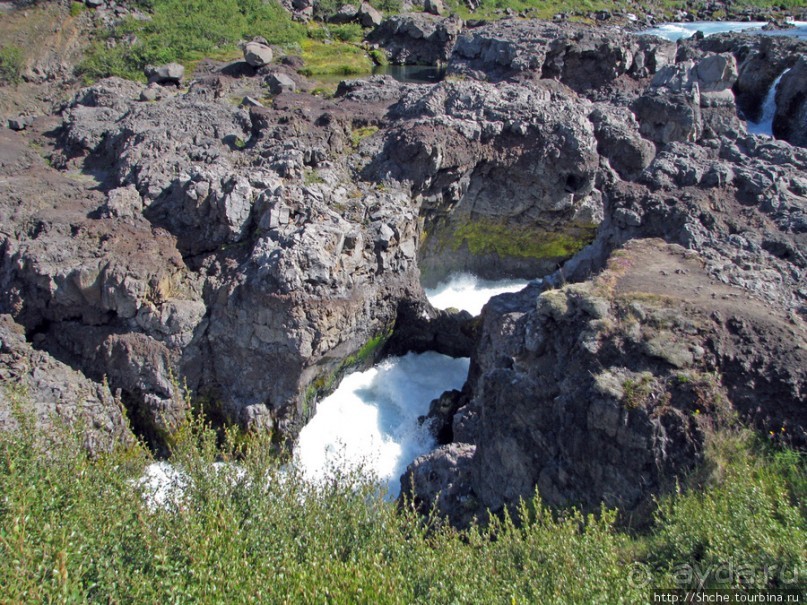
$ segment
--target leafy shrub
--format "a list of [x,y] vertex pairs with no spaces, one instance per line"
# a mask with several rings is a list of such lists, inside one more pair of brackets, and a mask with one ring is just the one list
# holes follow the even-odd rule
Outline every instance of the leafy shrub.
[[14,45],[0,47],[0,82],[16,84],[21,80],[21,74],[24,64],[22,49]]
[[334,25],[329,28],[334,38],[344,42],[358,43],[362,41],[364,34],[363,30],[360,24],[356,23],[348,23],[350,24]]
[[635,538],[615,528],[615,510],[587,516],[573,510],[552,512],[536,497],[482,527],[459,531],[413,513],[413,507],[386,502],[375,483],[358,475],[339,475],[324,485],[307,484],[262,438],[239,438],[229,430],[220,446],[215,432],[200,418],[189,418],[172,437],[171,463],[182,475],[183,490],[159,506],[144,499],[143,468],[154,460],[142,445],[90,459],[81,448],[81,431],[64,431],[52,438],[46,455],[31,422],[22,421],[18,432],[0,432],[0,586],[6,602],[304,602],[431,603],[645,603],[648,587],[676,587],[670,561],[710,563],[730,557],[750,557],[755,566],[785,564],[804,569],[804,516],[792,502],[805,499],[803,455],[787,450],[759,452],[747,441],[724,450],[722,481],[700,494],[673,495],[663,500],[654,534]]
[[804,546],[807,542],[804,506],[807,491],[804,455],[792,450],[767,451],[762,457],[756,453],[752,437],[748,433],[721,440],[718,451],[711,451],[710,457],[719,478],[719,484],[662,499],[658,513],[659,529],[656,544],[656,565],[684,581],[696,565],[700,577],[692,573],[692,583],[702,583],[708,588],[728,588],[748,586],[756,588],[788,588],[787,582],[795,577],[803,579],[807,571]]

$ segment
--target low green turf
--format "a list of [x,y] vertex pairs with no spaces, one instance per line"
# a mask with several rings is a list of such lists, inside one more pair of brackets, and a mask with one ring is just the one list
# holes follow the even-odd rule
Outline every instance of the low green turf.
[[[112,75],[133,79],[143,79],[143,66],[150,64],[162,64],[170,62],[190,63],[206,57],[231,56],[238,41],[262,35],[269,43],[282,45],[299,43],[305,36],[305,29],[302,25],[292,22],[287,12],[273,0],[151,0],[145,3],[152,15],[150,22],[126,19],[114,30],[99,32],[79,68],[85,79],[91,80]],[[124,41],[132,38],[137,41],[130,45]]]

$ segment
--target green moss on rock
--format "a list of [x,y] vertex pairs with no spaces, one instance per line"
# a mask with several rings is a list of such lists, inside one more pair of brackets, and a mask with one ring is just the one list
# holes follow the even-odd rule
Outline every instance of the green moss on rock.
[[551,232],[532,226],[519,226],[490,221],[469,221],[459,226],[452,234],[451,245],[455,251],[465,244],[473,255],[496,254],[501,257],[544,259],[561,259],[570,257],[581,250],[593,240],[596,232],[596,225],[578,225],[572,226],[561,232]]

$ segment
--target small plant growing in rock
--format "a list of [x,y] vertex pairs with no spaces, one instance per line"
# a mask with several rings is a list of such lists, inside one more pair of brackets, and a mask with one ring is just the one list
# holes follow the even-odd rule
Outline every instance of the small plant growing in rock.
[[354,149],[358,148],[362,140],[366,139],[375,134],[379,130],[378,126],[371,125],[371,126],[360,127],[355,129],[351,132],[351,144]]

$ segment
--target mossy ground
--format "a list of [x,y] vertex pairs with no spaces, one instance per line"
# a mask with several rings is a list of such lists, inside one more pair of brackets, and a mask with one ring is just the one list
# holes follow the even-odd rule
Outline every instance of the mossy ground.
[[458,226],[448,235],[441,236],[450,238],[450,245],[455,250],[465,244],[473,255],[496,254],[502,258],[525,258],[541,260],[546,259],[565,259],[578,252],[592,241],[596,232],[596,226],[585,225],[568,227],[561,231],[551,232],[532,226],[510,225],[498,222],[482,220],[464,222]]

